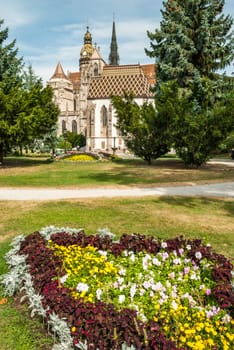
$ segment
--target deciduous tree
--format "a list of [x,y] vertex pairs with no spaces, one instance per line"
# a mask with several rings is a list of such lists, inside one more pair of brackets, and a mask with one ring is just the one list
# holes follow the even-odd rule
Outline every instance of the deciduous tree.
[[122,133],[125,139],[126,146],[138,156],[151,164],[152,160],[158,158],[166,153],[170,150],[170,133],[168,127],[169,123],[167,119],[168,115],[164,118],[162,118],[160,113],[155,110],[154,106],[150,103],[145,103],[141,106],[136,103],[132,94],[125,94],[124,97],[116,96],[112,97],[112,102],[117,114],[118,118],[117,126]]

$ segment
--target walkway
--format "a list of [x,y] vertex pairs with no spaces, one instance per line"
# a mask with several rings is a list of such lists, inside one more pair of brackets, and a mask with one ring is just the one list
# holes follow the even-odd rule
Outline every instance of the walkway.
[[0,200],[15,200],[13,201],[24,200],[38,201],[47,200],[74,199],[95,198],[133,197],[154,196],[192,196],[211,197],[234,198],[234,182],[227,182],[225,183],[187,186],[165,187],[140,188],[138,187],[127,188],[121,189],[122,188],[110,189],[106,188],[82,189],[52,189],[46,188],[42,189],[30,188],[21,188],[23,189],[15,188],[0,188]]

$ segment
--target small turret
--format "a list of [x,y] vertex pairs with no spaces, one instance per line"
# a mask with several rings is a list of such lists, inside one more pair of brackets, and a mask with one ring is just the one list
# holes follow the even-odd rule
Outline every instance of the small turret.
[[68,80],[68,78],[65,74],[63,70],[62,66],[60,62],[59,61],[56,67],[55,71],[52,77],[50,78],[53,79],[64,79]]

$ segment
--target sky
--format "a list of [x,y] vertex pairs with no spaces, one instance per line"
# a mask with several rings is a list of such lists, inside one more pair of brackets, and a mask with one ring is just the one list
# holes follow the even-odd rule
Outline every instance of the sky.
[[[79,63],[80,51],[83,45],[83,41],[87,26],[92,35],[93,43],[100,47],[102,57],[108,63],[111,39],[113,18],[115,19],[116,31],[120,64],[141,64],[154,63],[154,59],[148,57],[145,53],[144,48],[150,48],[150,41],[147,35],[147,31],[154,32],[155,28],[159,28],[162,16],[160,11],[163,7],[162,0],[49,0],[6,0],[0,2],[0,19],[5,20],[2,29],[8,26],[9,32],[8,41],[15,39],[18,50],[18,57],[23,57],[26,66],[31,65],[36,75],[42,78],[45,84],[53,74],[58,61],[62,64],[65,73],[79,71]],[[224,12],[234,17],[234,7],[233,0],[226,0]],[[233,65],[224,70],[230,75],[234,70]]]

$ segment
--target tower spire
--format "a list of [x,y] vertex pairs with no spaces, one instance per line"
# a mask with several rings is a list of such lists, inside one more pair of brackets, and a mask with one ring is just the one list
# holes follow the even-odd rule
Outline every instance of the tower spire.
[[113,16],[112,36],[110,48],[109,61],[110,66],[111,65],[119,65],[119,58],[117,42],[116,36],[115,23],[114,15]]

